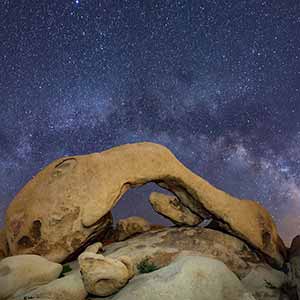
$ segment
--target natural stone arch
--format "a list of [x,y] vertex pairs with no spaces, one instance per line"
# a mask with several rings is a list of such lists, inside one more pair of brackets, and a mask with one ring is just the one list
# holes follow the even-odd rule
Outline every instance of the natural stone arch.
[[[281,266],[286,255],[286,249],[268,212],[256,202],[248,200],[239,200],[216,188],[200,177],[189,170],[164,146],[147,142],[119,146],[102,152],[86,155],[62,158],[53,162],[40,172],[19,192],[8,208],[6,216],[7,236],[11,254],[38,252],[54,261],[61,261],[97,232],[101,232],[108,224],[108,214],[125,192],[131,188],[140,186],[150,182],[154,182],[174,193],[183,204],[196,214],[203,218],[213,217],[224,230],[242,239],[265,255],[274,263]],[[36,220],[40,222],[40,238],[33,230],[33,225]]]

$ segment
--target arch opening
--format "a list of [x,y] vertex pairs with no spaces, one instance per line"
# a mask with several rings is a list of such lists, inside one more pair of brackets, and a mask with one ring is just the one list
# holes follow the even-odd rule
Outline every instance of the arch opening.
[[152,182],[150,182],[142,186],[134,188],[131,188],[121,196],[117,203],[112,210],[113,219],[115,224],[119,220],[134,216],[141,217],[147,220],[152,224],[156,224],[166,226],[173,226],[174,224],[166,218],[158,214],[152,207],[149,200],[150,193],[154,191],[172,195],[172,193]]

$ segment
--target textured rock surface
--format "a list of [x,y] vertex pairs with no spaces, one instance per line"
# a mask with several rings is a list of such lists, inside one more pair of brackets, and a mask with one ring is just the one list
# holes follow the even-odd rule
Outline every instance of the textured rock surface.
[[82,300],[86,299],[87,293],[85,289],[79,272],[72,272],[70,275],[57,279],[45,285],[42,285],[31,291],[24,294],[23,293],[10,298],[8,300],[52,300]]
[[138,264],[148,256],[151,262],[158,267],[162,267],[169,264],[180,255],[195,255],[206,256],[217,259],[225,263],[229,269],[235,273],[240,278],[244,278],[257,264],[263,264],[261,260],[245,243],[234,237],[224,233],[210,229],[197,227],[179,227],[175,228],[168,228],[147,232],[122,242],[114,243],[103,247],[104,250],[103,255],[106,257],[117,258],[121,256],[129,256],[134,264],[135,273],[139,273],[137,267]]
[[256,265],[250,272],[246,277],[241,280],[242,284],[252,293],[256,300],[278,300],[289,299],[285,293],[283,288],[287,283],[288,279],[287,275],[282,272],[273,269],[267,265]]
[[291,300],[296,300],[300,299],[300,234],[293,239],[291,246],[289,250],[289,264],[290,268],[289,277],[289,289],[291,293],[292,295],[293,293],[293,299]]
[[48,260],[40,256],[36,255],[20,255],[16,256],[7,257],[0,261],[0,299],[4,299],[12,295],[16,292],[24,292],[29,289],[38,285],[45,284],[57,278],[62,270],[62,265],[48,261]]
[[204,257],[181,257],[170,265],[154,272],[137,276],[131,280],[129,284],[123,288],[120,292],[106,299],[117,300],[181,300],[185,299],[192,300],[256,300],[243,286],[237,277],[220,261]]
[[101,245],[98,244],[91,246],[78,257],[78,261],[79,263],[83,281],[85,288],[88,292],[94,295],[101,296],[108,296],[120,290],[134,275],[132,262],[131,262],[130,258],[124,256],[116,259],[108,258],[100,254],[95,254],[98,250],[96,246]]
[[151,229],[151,225],[148,221],[143,218],[135,216],[133,216],[128,218],[119,220],[117,223],[116,228],[114,233],[115,235],[115,240],[117,241],[121,241],[138,233],[141,233],[149,231]]
[[156,192],[152,192],[149,199],[152,206],[155,211],[171,220],[171,221],[177,225],[196,225],[201,223],[202,219],[197,215],[191,212],[188,208],[183,205],[177,197]]
[[12,254],[29,253],[39,253],[54,261],[61,261],[81,245],[90,235],[102,231],[105,226],[102,219],[116,204],[122,195],[130,188],[139,186],[152,181],[165,188],[170,190],[192,211],[203,218],[214,217],[223,229],[237,236],[262,252],[269,258],[271,263],[282,266],[286,253],[286,249],[269,214],[261,205],[254,201],[237,199],[211,185],[206,181],[189,170],[164,146],[152,143],[137,143],[124,145],[99,153],[73,157],[64,157],[53,162],[36,175],[32,180],[28,182],[9,205],[6,215],[6,225],[9,247]]
[[8,243],[6,237],[6,233],[4,228],[3,228],[1,229],[0,230],[0,260],[8,256],[9,254]]
[[300,257],[300,235],[297,235],[292,241],[291,245],[288,251],[289,257],[290,260],[292,258],[298,256]]

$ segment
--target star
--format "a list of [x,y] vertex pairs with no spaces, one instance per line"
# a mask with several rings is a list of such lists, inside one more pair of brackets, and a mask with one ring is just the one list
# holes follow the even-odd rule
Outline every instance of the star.
[[[256,199],[272,214],[283,240],[288,241],[298,233],[300,208],[299,202],[300,188],[300,124],[299,120],[300,110],[299,92],[300,80],[300,40],[295,37],[299,26],[300,1],[291,6],[286,0],[279,3],[268,1],[245,1],[232,5],[232,1],[187,1],[90,1],[88,6],[81,0],[64,1],[52,0],[46,10],[42,1],[29,1],[26,11],[21,1],[4,1],[1,18],[5,20],[1,29],[1,68],[2,73],[0,95],[0,224],[4,222],[4,211],[16,194],[36,173],[53,160],[66,155],[78,155],[101,151],[122,144],[144,141],[151,141],[165,145],[190,169],[221,189],[239,198]],[[116,216],[132,215],[132,209],[154,222],[162,220],[147,206],[149,192],[156,187],[152,185],[129,193],[121,209],[116,206]]]

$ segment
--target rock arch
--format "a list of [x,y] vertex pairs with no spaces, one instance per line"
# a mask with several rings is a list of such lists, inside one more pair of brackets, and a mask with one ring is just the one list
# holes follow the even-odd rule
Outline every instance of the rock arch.
[[[286,249],[268,212],[255,201],[237,199],[211,185],[202,178],[192,172],[176,159],[169,149],[159,144],[146,142],[122,145],[102,152],[79,156],[67,157],[54,161],[35,176],[15,197],[8,208],[6,215],[6,230],[10,250],[12,254],[30,253],[39,253],[54,261],[61,261],[97,233],[102,232],[111,221],[109,214],[112,209],[127,190],[143,185],[149,182],[154,182],[175,194],[182,203],[195,214],[203,218],[214,218],[224,230],[243,240],[266,256],[274,264],[281,266],[286,255]],[[33,225],[38,223],[40,232],[39,238],[33,237]],[[26,245],[18,243],[21,239],[28,241]]]

